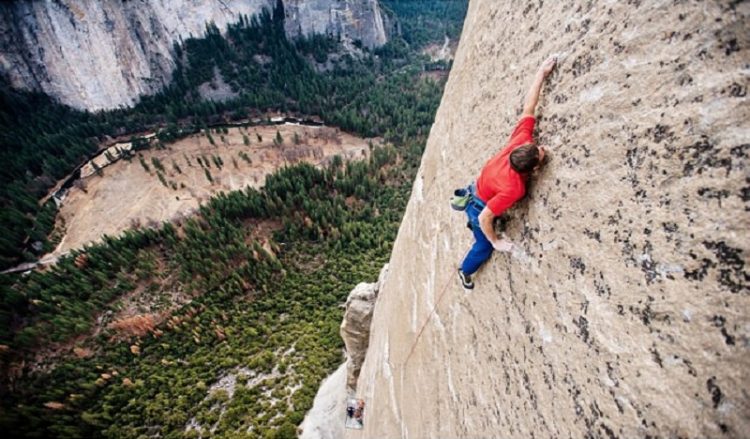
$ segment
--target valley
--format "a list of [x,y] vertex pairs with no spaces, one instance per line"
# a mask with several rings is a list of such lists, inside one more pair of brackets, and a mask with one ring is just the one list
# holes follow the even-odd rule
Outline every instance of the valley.
[[[0,86],[0,140],[9,146],[0,155],[7,164],[2,181],[4,239],[0,240],[0,263],[18,269],[0,275],[0,361],[3,371],[0,426],[20,437],[203,438],[207,437],[294,438],[322,380],[346,360],[339,328],[347,295],[358,283],[374,280],[389,257],[447,76],[446,64],[438,72],[423,47],[457,41],[466,8],[465,0],[406,1],[344,0],[336,5],[358,15],[335,21],[363,26],[309,34],[311,20],[295,12],[321,3],[305,0],[278,2],[254,16],[239,14],[236,22],[200,24],[205,33],[175,43],[170,54],[176,62],[171,77],[159,76],[165,85],[149,94],[118,96],[90,107],[107,111],[79,111],[50,96]],[[298,124],[245,118],[282,114],[307,115],[316,123]],[[77,77],[63,64],[59,75],[76,90]],[[213,77],[221,77],[222,96],[205,92]],[[130,28],[121,35],[149,36],[150,29]],[[378,7],[382,8],[384,28],[372,27]],[[388,41],[360,39],[374,29]],[[107,6],[117,11],[138,7],[133,3]],[[92,21],[85,28],[100,31],[108,24]],[[97,76],[107,90],[124,88]],[[132,107],[111,108],[110,102],[135,103]],[[125,47],[140,46],[136,39],[122,42]],[[30,14],[25,19],[37,21],[42,14]]]

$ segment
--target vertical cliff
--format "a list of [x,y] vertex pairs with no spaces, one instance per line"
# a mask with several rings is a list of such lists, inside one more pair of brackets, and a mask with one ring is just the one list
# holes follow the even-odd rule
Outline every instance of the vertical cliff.
[[[168,83],[175,65],[173,44],[189,37],[203,36],[207,22],[214,22],[221,30],[244,15],[251,16],[276,4],[276,0],[236,0],[229,2],[198,0],[169,0],[116,2],[89,0],[63,0],[59,1],[17,1],[0,3],[0,74],[7,77],[14,87],[42,91],[76,108],[94,110],[128,106],[136,103],[140,95],[154,93]],[[285,26],[289,36],[307,35],[317,32],[361,41],[368,47],[381,46],[386,40],[381,13],[376,0],[285,0]]]
[[[471,0],[454,66],[432,131],[375,308],[369,350],[359,377],[357,393],[368,401],[365,431],[347,431],[349,437],[410,438],[443,437],[747,437],[750,433],[750,397],[747,392],[750,372],[750,272],[748,268],[750,109],[747,96],[750,36],[747,32],[750,4],[737,2],[615,1],[506,2]],[[486,160],[503,146],[519,114],[523,98],[539,62],[552,53],[561,54],[558,68],[547,80],[538,112],[537,135],[540,143],[549,145],[549,163],[534,178],[527,197],[508,212],[506,232],[519,246],[512,255],[496,253],[475,278],[476,289],[466,294],[454,272],[472,241],[463,214],[451,211],[446,203],[454,188],[464,186],[476,176]]]
[[349,0],[344,2],[327,0],[285,0],[285,30],[288,35],[295,36],[299,35],[322,34],[338,35],[349,40],[358,40],[368,47],[377,47],[386,43],[386,35],[384,21],[377,0],[370,0],[354,2]]

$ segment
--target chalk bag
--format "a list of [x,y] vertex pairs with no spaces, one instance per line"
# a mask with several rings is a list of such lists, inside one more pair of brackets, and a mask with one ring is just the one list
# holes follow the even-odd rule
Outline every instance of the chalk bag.
[[460,189],[456,189],[453,195],[450,200],[450,204],[452,209],[459,211],[464,211],[466,208],[471,196],[470,192],[467,189],[464,188]]

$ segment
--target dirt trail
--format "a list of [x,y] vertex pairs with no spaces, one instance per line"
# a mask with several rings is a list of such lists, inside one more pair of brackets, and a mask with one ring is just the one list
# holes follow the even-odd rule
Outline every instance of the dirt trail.
[[451,60],[454,58],[456,52],[458,41],[452,41],[448,36],[444,36],[444,41],[442,45],[436,44],[431,44],[424,48],[422,52],[430,57],[432,62],[442,60],[446,61]]

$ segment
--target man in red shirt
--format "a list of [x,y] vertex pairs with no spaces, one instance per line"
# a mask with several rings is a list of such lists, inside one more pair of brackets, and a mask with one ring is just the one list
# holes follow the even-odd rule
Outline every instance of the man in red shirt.
[[499,240],[494,231],[493,220],[525,195],[526,182],[531,172],[539,167],[543,162],[545,152],[544,147],[535,145],[532,137],[535,121],[534,114],[544,80],[555,67],[556,57],[551,57],[544,61],[537,72],[533,83],[526,97],[521,117],[514,130],[506,147],[487,162],[483,168],[478,179],[469,187],[472,197],[465,210],[475,238],[475,242],[463,261],[458,273],[464,288],[471,290],[474,286],[471,276],[490,257],[493,250],[511,252],[513,244],[505,238]]

